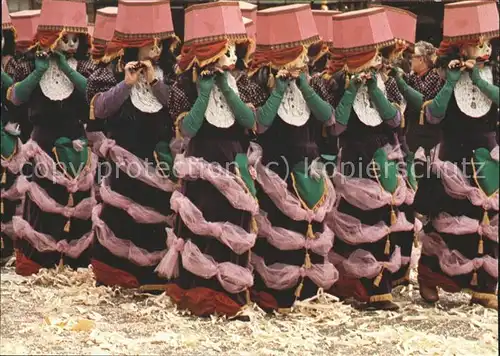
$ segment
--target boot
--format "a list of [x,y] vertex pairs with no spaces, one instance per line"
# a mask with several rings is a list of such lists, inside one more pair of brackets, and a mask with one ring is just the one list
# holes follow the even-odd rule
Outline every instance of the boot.
[[499,297],[494,294],[478,293],[473,293],[470,303],[471,305],[473,304],[477,304],[481,305],[486,308],[496,310],[498,311],[498,298]]
[[419,285],[419,291],[421,296],[426,302],[430,303],[434,303],[438,301],[439,300],[439,296],[438,291],[436,286],[431,287],[424,284],[422,280],[418,279]]

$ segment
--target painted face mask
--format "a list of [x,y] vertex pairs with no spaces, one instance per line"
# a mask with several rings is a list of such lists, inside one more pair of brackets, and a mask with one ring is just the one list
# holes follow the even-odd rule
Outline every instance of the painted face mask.
[[225,69],[233,69],[237,62],[236,47],[235,45],[230,45],[228,48],[227,52],[219,59],[218,64],[219,67]]
[[463,48],[462,53],[464,55],[469,59],[484,60],[488,60],[490,57],[492,53],[492,48],[491,44],[489,40],[483,40],[485,41],[480,41],[477,45],[473,46],[467,46]]
[[139,48],[138,59],[140,61],[147,60],[151,60],[153,61],[158,60],[162,52],[162,45],[163,44],[160,43],[156,44],[150,44]]
[[79,35],[75,33],[67,33],[60,39],[56,47],[56,50],[62,52],[72,54],[76,53],[77,50],[79,45]]

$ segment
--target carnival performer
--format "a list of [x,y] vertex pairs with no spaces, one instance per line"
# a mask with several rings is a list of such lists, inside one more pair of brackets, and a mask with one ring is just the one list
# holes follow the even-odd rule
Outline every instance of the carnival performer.
[[86,4],[78,1],[43,1],[37,33],[37,45],[33,56],[27,56],[18,62],[13,85],[7,97],[15,105],[28,104],[34,126],[31,138],[23,147],[22,153],[25,159],[30,159],[33,170],[30,182],[25,180],[24,188],[26,192],[23,216],[16,216],[13,220],[16,237],[16,273],[23,275],[37,273],[40,268],[51,268],[58,264],[66,264],[74,268],[88,266],[88,251],[93,239],[90,216],[95,202],[91,188],[96,166],[96,159],[88,149],[83,124],[87,117],[88,107],[84,98],[88,75],[95,69],[92,62],[87,59],[88,46],[87,27],[85,19]]
[[[243,71],[236,78],[232,72],[238,59],[236,54],[245,52],[241,47],[248,47],[249,43],[238,2],[215,2],[191,6],[186,9],[184,42],[178,64],[181,73],[171,91],[169,109],[176,126],[177,133],[184,138],[185,153],[176,157],[174,171],[183,182],[181,190],[174,193],[170,201],[171,207],[178,215],[174,229],[168,229],[169,252],[157,269],[158,273],[171,279],[172,283],[167,289],[167,293],[179,308],[186,309],[199,316],[215,314],[245,318],[243,308],[249,301],[249,289],[254,283],[249,261],[250,250],[254,244],[256,236],[252,217],[258,212],[253,179],[246,155],[249,140],[248,131],[254,129],[255,121],[253,108],[259,104],[255,88]],[[199,23],[201,17],[206,19]]]
[[[15,55],[16,61],[23,61],[25,60],[32,61],[34,56],[34,51],[30,50],[33,45],[35,45],[37,26],[40,18],[40,10],[25,10],[17,12],[11,13],[12,22],[16,30],[16,53]],[[16,117],[17,122],[19,123],[21,132],[20,137],[23,142],[27,142],[30,138],[33,127],[30,117],[29,105],[26,103],[19,106],[13,107],[13,113]]]
[[[409,276],[411,259],[413,247],[417,242],[416,238],[422,228],[422,223],[417,218],[412,206],[418,186],[415,169],[415,153],[410,150],[406,142],[406,136],[413,120],[418,116],[422,105],[421,94],[407,86],[401,77],[404,72],[398,65],[407,53],[412,51],[415,44],[417,19],[417,15],[405,10],[387,6],[373,6],[384,9],[395,40],[395,45],[382,50],[383,58],[387,63],[382,70],[382,75],[388,95],[393,101],[393,105],[397,106],[402,116],[400,128],[398,132],[398,141],[402,158],[398,161],[399,172],[406,182],[406,199],[398,209],[405,214],[406,220],[413,224],[414,230],[392,232],[390,236],[390,243],[400,247],[401,255],[401,268],[392,274],[392,286],[408,285],[410,281]],[[423,162],[418,163],[425,163],[425,158],[422,153]]]
[[[118,65],[102,66],[90,77],[86,95],[91,107],[90,120],[107,120],[106,128],[109,139],[94,142],[94,148],[102,157],[106,157],[110,170],[101,182],[100,193],[103,202],[94,209],[93,218],[96,240],[92,250],[92,266],[97,282],[106,285],[116,285],[126,288],[140,288],[144,291],[163,291],[165,282],[153,271],[166,253],[166,227],[172,224],[173,216],[168,202],[177,185],[175,177],[171,172],[173,159],[169,145],[173,135],[173,124],[168,113],[167,99],[173,73],[175,61],[172,51],[178,41],[173,28],[169,1],[154,2],[132,1],[119,1],[112,42],[125,50]],[[141,22],[132,21],[138,17],[148,20]],[[96,33],[102,31],[96,22]],[[101,25],[110,25],[107,21]]]
[[465,288],[473,291],[471,302],[498,310],[498,301],[496,293],[498,277],[498,195],[499,174],[498,147],[495,136],[498,121],[499,87],[493,84],[493,69],[489,62],[491,51],[490,39],[499,36],[499,22],[497,4],[493,1],[465,1],[445,5],[443,39],[438,52],[438,63],[445,63],[446,80],[432,101],[424,103],[425,116],[427,124],[440,124],[442,138],[432,154],[432,172],[431,177],[421,182],[414,207],[420,212],[429,216],[430,221],[422,238],[422,255],[419,263],[418,278],[422,298],[428,302],[436,302],[439,298],[437,286],[449,292],[458,292]]
[[1,246],[0,264],[3,265],[9,260],[13,252],[15,234],[13,229],[12,218],[21,202],[22,194],[17,188],[17,184],[18,178],[21,172],[22,163],[19,159],[21,155],[20,151],[22,146],[20,138],[19,124],[13,106],[6,99],[8,90],[13,84],[13,78],[15,74],[16,62],[14,57],[15,47],[15,31],[8,12],[7,2],[2,0],[2,54],[1,73],[2,77],[1,86],[1,152],[1,196],[0,200],[1,230],[0,240]]
[[[90,54],[97,68],[91,81],[92,85],[89,92],[89,87],[87,87],[88,98],[89,102],[100,89],[93,79],[101,77],[105,74],[113,73],[123,52],[118,43],[112,42],[115,26],[118,7],[105,7],[97,10]],[[98,187],[101,182],[103,177],[110,173],[110,166],[106,163],[106,158],[101,156],[98,149],[93,149],[100,147],[96,143],[105,139],[107,132],[106,126],[107,120],[103,119],[96,120],[93,116],[86,124],[86,136],[93,151],[99,158],[98,170],[95,178],[95,182]],[[101,202],[100,190],[97,186],[95,192],[96,201]]]
[[[334,24],[333,52],[338,68],[345,68],[343,78],[339,79],[335,114],[340,150],[334,181],[340,200],[329,218],[330,225],[335,233],[335,240],[330,256],[340,273],[340,279],[330,292],[341,297],[354,297],[365,304],[365,309],[395,310],[399,308],[392,300],[392,274],[401,268],[401,248],[391,241],[391,234],[413,230],[413,224],[407,221],[405,214],[397,209],[406,201],[407,185],[398,170],[398,164],[403,158],[398,139],[398,132],[401,123],[400,96],[396,87],[393,91],[388,85],[395,85],[394,81],[384,81],[382,70],[382,51],[391,52],[395,42],[384,8],[372,8],[332,16]],[[352,34],[351,25],[365,33]]]
[[[265,311],[284,310],[291,308],[295,301],[314,296],[320,288],[329,289],[337,279],[338,274],[333,265],[325,259],[332,245],[333,233],[324,223],[325,216],[334,207],[335,195],[332,183],[319,163],[319,150],[316,142],[324,127],[329,127],[335,122],[333,107],[317,93],[325,93],[328,89],[321,87],[324,82],[319,78],[313,81],[307,74],[308,47],[320,41],[311,10],[309,5],[286,5],[258,11],[257,47],[253,58],[251,70],[267,100],[257,110],[258,144],[252,144],[249,156],[250,163],[256,167],[257,195],[261,211],[257,217],[258,237],[251,259],[256,278],[252,297]],[[281,31],[285,24],[290,31]]]
[[[309,72],[312,83],[319,82],[319,85],[311,84],[317,90],[321,90],[320,96],[326,100],[330,105],[334,106],[334,94],[337,89],[337,84],[335,80],[335,73],[331,73],[328,69],[331,61],[330,50],[332,45],[333,33],[333,27],[332,16],[341,13],[340,11],[320,10],[312,10],[316,25],[321,41],[316,44],[310,46],[308,50],[309,62]],[[327,130],[326,125],[317,140],[321,160],[325,165],[328,175],[332,176],[335,166],[336,157],[338,153],[338,139],[331,130]],[[329,127],[334,129],[334,126]]]

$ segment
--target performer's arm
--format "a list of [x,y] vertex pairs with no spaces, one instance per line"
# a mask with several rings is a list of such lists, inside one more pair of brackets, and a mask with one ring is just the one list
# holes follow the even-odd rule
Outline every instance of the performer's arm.
[[316,119],[322,122],[327,122],[332,119],[332,115],[335,113],[331,105],[322,99],[314,90],[309,84],[305,73],[301,73],[298,79],[298,86],[301,91],[303,96],[311,111]]
[[194,104],[188,114],[182,119],[181,128],[183,133],[190,137],[195,136],[198,131],[201,127],[203,123],[206,110],[207,110],[209,100],[209,96],[214,84],[214,76],[208,77],[201,77],[199,81],[199,93],[197,98]]
[[23,80],[13,85],[11,94],[8,99],[15,105],[18,106],[28,101],[33,91],[38,85],[43,75],[48,68],[49,64],[48,58],[35,58],[35,70],[32,72]]
[[257,120],[259,124],[265,127],[270,127],[272,124],[276,116],[285,92],[286,87],[288,83],[288,80],[281,78],[276,78],[275,83],[275,87],[267,100],[264,105],[258,108],[257,115]]
[[499,104],[499,87],[489,83],[481,78],[478,66],[474,66],[471,73],[471,79],[474,85],[478,87],[481,91],[483,93],[498,106]]
[[255,124],[255,116],[253,110],[241,100],[241,99],[230,87],[227,80],[227,71],[217,74],[217,83],[223,94],[234,115],[237,122],[242,126],[247,129],[252,129]]

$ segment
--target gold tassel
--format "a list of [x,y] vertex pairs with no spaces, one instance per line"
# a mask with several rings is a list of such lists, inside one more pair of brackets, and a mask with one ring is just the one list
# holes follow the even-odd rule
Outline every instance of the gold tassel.
[[490,225],[490,220],[488,214],[489,213],[485,210],[483,215],[482,224],[483,225],[488,226],[486,225]]
[[483,254],[484,252],[484,245],[482,236],[480,236],[480,238],[478,246],[478,254]]
[[478,279],[477,272],[474,270],[471,282],[471,286],[477,286],[478,284]]
[[308,251],[307,250],[305,257],[304,267],[307,269],[311,268],[312,266],[310,255]]
[[70,231],[71,225],[71,219],[68,219],[68,220],[65,225],[64,228],[64,232],[68,233]]
[[405,128],[406,125],[405,118],[404,114],[401,112],[401,128]]
[[297,288],[295,292],[295,296],[298,298],[300,297],[303,287],[303,279]]
[[69,193],[67,206],[69,207],[73,207],[74,206],[74,202],[73,195],[72,193]]
[[1,179],[1,184],[6,184],[7,180],[6,168],[4,168]]
[[390,248],[391,244],[390,243],[390,235],[387,235],[387,237],[385,245],[384,253],[385,255],[389,255],[390,253]]
[[251,222],[251,227],[252,233],[257,233],[258,231],[258,227],[255,217],[252,217]]
[[345,89],[347,89],[349,87],[350,81],[351,80],[349,76],[349,75],[346,74],[345,81]]
[[198,78],[198,76],[196,68],[192,68],[192,79],[193,83],[196,83]]
[[382,269],[375,279],[373,283],[374,286],[377,287],[379,286],[383,276],[384,268],[382,268]]
[[0,202],[0,213],[3,214],[4,214],[4,203],[2,199]]
[[327,138],[328,137],[327,133],[327,129],[326,126],[323,126],[322,129],[322,136],[323,138]]
[[397,217],[395,212],[392,206],[391,207],[391,217],[390,215],[391,221],[391,225],[395,225],[397,222]]
[[419,242],[418,235],[416,232],[414,235],[414,247],[419,247]]
[[61,270],[63,267],[64,266],[63,255],[61,254],[60,260],[58,266],[58,270]]
[[310,224],[309,222],[306,234],[306,237],[310,239],[314,239],[315,237],[312,226],[311,222]]
[[421,113],[420,111],[419,124],[421,126],[425,125],[424,124],[424,118],[425,112],[425,108],[422,108]]

